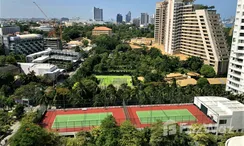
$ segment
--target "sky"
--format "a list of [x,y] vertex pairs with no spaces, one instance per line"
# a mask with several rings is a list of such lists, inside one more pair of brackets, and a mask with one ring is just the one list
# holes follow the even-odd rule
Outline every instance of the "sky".
[[[115,19],[117,14],[120,13],[124,16],[130,11],[132,12],[132,18],[139,17],[141,13],[147,13],[151,15],[155,13],[156,2],[158,2],[161,0],[34,0],[43,10],[50,18],[59,18],[64,17],[73,18],[78,17],[84,20],[93,18],[93,7],[98,7],[103,9],[104,13],[104,20],[108,20]],[[33,0],[0,0],[0,18],[44,18],[44,16],[37,7],[33,4]],[[228,18],[235,15],[236,6],[237,0],[196,0],[195,4],[213,5],[216,7],[217,11],[221,16],[221,18]]]

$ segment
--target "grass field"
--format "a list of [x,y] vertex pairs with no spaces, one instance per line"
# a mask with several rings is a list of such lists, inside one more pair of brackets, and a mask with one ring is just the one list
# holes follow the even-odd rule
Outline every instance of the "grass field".
[[133,86],[132,84],[132,80],[131,76],[96,76],[96,77],[100,82],[100,86],[105,87],[109,86],[108,85],[112,84],[116,87],[118,87],[122,84],[127,84],[127,85],[132,87]]
[[137,111],[136,113],[140,120],[141,124],[148,124],[157,122],[157,120],[162,120],[160,121],[165,122],[169,120],[174,120],[176,122],[183,122],[194,121],[197,119],[186,109],[182,109],[184,110],[161,110],[143,111]]
[[53,123],[52,128],[56,129],[63,128],[77,128],[82,127],[97,126],[101,124],[101,121],[109,115],[112,115],[111,111],[106,113],[100,113],[84,114],[80,114],[62,115],[57,115]]

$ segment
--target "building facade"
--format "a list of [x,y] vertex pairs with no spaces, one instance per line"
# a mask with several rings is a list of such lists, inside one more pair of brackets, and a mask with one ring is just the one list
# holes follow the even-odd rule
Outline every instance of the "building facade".
[[10,27],[6,26],[8,27],[1,27],[0,30],[0,36],[2,36],[10,34],[14,34],[18,32],[20,32],[20,27],[18,26],[8,26]]
[[131,18],[131,13],[130,10],[126,16],[126,23],[130,23],[131,21],[132,16]]
[[145,25],[149,24],[149,15],[146,13],[141,13],[141,22],[140,20],[141,24],[141,25]]
[[240,94],[244,93],[244,20],[243,16],[244,12],[243,6],[244,8],[244,0],[238,0],[237,5],[236,16],[234,28],[233,38],[231,51],[229,67],[228,72],[226,91],[231,91],[234,93]]
[[217,125],[217,129],[223,130],[223,128],[226,129],[231,129],[232,131],[239,132],[243,132],[244,130],[244,105],[238,101],[230,101],[229,99],[222,97],[202,96],[200,97],[194,97],[194,103],[202,112],[213,120]]
[[123,21],[123,16],[121,14],[117,14],[116,21],[118,23],[122,23]]
[[103,21],[103,9],[98,8],[94,7],[94,20],[97,21]]
[[177,53],[179,52],[186,55],[199,57],[203,59],[205,64],[211,65],[213,67],[217,74],[226,74],[227,72],[229,54],[228,47],[225,37],[222,25],[221,26],[220,15],[214,10],[209,10],[203,9],[201,5],[195,5],[183,2],[183,0],[170,0],[172,1],[165,0],[164,2],[160,2],[156,4],[156,9],[155,32],[155,42],[159,44],[163,44],[165,49],[164,51],[169,54]]
[[25,35],[21,35],[9,36],[5,36],[3,37],[3,41],[4,45],[5,53],[8,54],[12,52],[18,54],[28,55],[30,54],[44,50],[44,40],[42,36],[43,35],[35,34],[29,34]]
[[100,26],[102,27],[95,27],[92,32],[92,35],[94,36],[105,35],[103,34],[110,36],[112,36],[112,29],[109,29],[111,28]]
[[53,49],[60,49],[58,50],[62,49],[62,43],[60,38],[44,38],[44,49],[52,48]]

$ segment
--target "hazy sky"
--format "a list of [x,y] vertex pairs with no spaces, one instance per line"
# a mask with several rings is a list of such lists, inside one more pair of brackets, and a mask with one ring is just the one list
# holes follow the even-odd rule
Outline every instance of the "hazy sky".
[[[156,2],[161,0],[34,0],[43,10],[49,17],[69,17],[67,18],[79,17],[82,19],[86,19],[93,18],[93,6],[103,8],[104,14],[104,19],[107,20],[112,18],[115,19],[117,13],[121,13],[123,16],[130,11],[132,12],[132,18],[140,16],[140,12],[148,12],[151,16],[155,11]],[[39,18],[44,18],[43,14],[39,11],[37,7],[33,4],[33,0],[0,0],[0,18],[30,18],[34,17]],[[235,12],[237,0],[196,0],[196,3],[208,5],[214,5],[219,13],[220,13],[222,18],[227,18],[235,15]]]

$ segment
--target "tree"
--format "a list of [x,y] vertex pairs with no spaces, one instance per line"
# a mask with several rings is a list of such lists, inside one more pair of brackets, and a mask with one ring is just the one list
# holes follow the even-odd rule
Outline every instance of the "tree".
[[16,59],[13,57],[15,56],[9,55],[7,56],[6,57],[6,61],[9,65],[10,64],[16,65],[17,63]]
[[83,39],[82,42],[84,47],[87,47],[89,45],[89,41],[85,39]]
[[216,74],[212,66],[208,65],[203,65],[201,68],[200,73],[206,77],[207,77],[211,78],[215,76]]
[[195,142],[196,143],[200,146],[217,146],[217,140],[211,133],[207,133],[207,132],[206,128],[202,125],[198,124],[193,124],[190,130],[190,135],[189,135]]
[[141,146],[142,144],[143,139],[142,134],[129,122],[131,121],[125,121],[120,127],[120,137],[121,137],[119,141],[119,145],[122,146]]
[[101,124],[100,129],[101,127],[101,132],[99,136],[97,137],[96,141],[96,145],[107,146],[116,146],[118,145],[119,137],[119,130],[115,119],[112,115],[107,117],[101,122]]
[[203,60],[201,58],[193,56],[189,57],[186,61],[186,66],[189,70],[196,71],[196,72],[200,71],[200,70],[203,65]]
[[4,45],[0,43],[0,55],[5,55]]
[[10,118],[7,112],[6,112],[2,110],[0,110],[0,135],[4,135],[10,127],[9,123],[10,125]]
[[51,133],[49,133],[39,126],[35,124],[31,123],[23,123],[20,127],[19,129],[14,136],[10,138],[10,145],[13,146],[42,146],[47,145],[45,146],[59,145],[59,140],[57,136]]
[[13,114],[14,112],[14,116],[18,117],[16,118],[19,119],[23,116],[24,112],[24,107],[25,109],[24,105],[20,104],[16,104],[18,105],[15,107]]
[[80,50],[79,46],[76,46],[75,51],[76,52],[80,52]]
[[43,90],[41,86],[39,86],[41,85],[33,82],[30,83],[22,86],[16,90],[15,91],[13,95],[12,95],[14,99],[22,100],[23,99],[27,99],[29,100],[31,105],[35,105],[39,104],[40,98],[44,97],[43,96],[43,92],[42,90]]
[[0,56],[0,67],[5,65],[6,61],[6,60],[5,56]]
[[206,78],[201,78],[197,80],[197,85],[201,88],[210,83],[208,81]]
[[127,44],[120,44],[116,46],[116,50],[119,51],[126,52],[127,50],[131,50],[131,47]]

